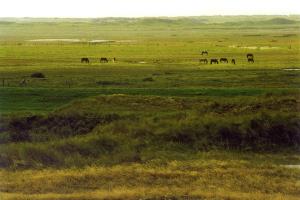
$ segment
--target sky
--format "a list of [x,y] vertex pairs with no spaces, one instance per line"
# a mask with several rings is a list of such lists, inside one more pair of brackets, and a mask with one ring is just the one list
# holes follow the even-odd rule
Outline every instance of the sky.
[[73,17],[77,18],[100,17],[144,17],[167,16],[190,16],[213,15],[272,15],[274,14],[279,15],[300,14],[300,0],[0,0],[0,17]]

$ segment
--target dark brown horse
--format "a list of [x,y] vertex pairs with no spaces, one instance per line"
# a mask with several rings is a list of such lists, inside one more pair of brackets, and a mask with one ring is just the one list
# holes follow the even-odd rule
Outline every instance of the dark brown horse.
[[228,63],[228,59],[226,58],[220,58],[220,63]]
[[235,65],[236,63],[235,59],[233,59],[232,58],[231,63]]
[[254,59],[252,58],[248,58],[248,63],[254,63]]
[[208,52],[206,51],[202,51],[201,55],[208,55]]
[[108,59],[104,57],[101,57],[100,59],[100,63],[108,63]]
[[199,62],[202,63],[207,64],[208,62],[208,60],[206,59],[200,59]]
[[252,58],[253,60],[254,56],[252,53],[248,53],[247,55],[247,59],[250,58]]
[[215,64],[219,64],[218,59],[210,59],[210,64],[214,64],[213,63]]
[[81,63],[85,63],[83,62],[88,63],[89,63],[89,59],[85,57],[86,58],[81,58]]

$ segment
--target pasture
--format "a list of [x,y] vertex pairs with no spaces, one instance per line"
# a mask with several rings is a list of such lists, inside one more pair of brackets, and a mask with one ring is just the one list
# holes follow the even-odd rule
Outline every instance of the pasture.
[[[300,127],[299,123],[300,49],[300,16],[247,16],[210,17],[162,18],[145,18],[133,19],[117,18],[95,19],[0,19],[0,199],[298,199],[300,194],[299,185],[300,172],[299,167]],[[210,63],[211,59],[227,58],[229,62]],[[246,60],[249,53],[253,54],[253,63]],[[100,62],[100,58],[107,58],[108,62]],[[207,59],[207,64],[199,59]]]

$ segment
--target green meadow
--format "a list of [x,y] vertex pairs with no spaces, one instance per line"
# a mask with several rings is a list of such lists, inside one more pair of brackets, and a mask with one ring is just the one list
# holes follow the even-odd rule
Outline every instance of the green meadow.
[[[299,154],[300,140],[300,87],[300,16],[231,16],[164,18],[115,18],[93,19],[62,19],[0,18],[0,199],[60,199],[235,199],[298,199],[300,195],[300,158]],[[229,63],[209,64],[212,58],[227,58]],[[246,56],[249,52],[254,55],[254,63],[249,63]],[[102,57],[108,58],[109,63],[99,63]],[[81,58],[88,58],[90,63],[81,63]],[[208,64],[200,63],[198,59],[208,59]],[[202,51],[207,51],[209,55],[201,55]],[[236,64],[230,62],[235,58]]]

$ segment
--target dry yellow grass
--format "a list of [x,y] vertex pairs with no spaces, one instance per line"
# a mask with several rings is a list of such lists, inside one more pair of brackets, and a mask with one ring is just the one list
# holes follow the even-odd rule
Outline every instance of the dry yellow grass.
[[211,159],[213,160],[172,161],[167,164],[156,164],[152,163],[144,164],[126,164],[109,167],[103,167],[97,166],[80,169],[49,169],[39,170],[9,171],[2,170],[0,173],[2,179],[0,183],[1,193],[1,200],[22,199],[38,200],[43,199],[107,199],[141,199],[148,198],[159,199],[164,198],[185,199],[189,198],[200,199],[274,199],[298,199],[300,195],[300,184],[299,180],[300,174],[300,170],[296,169],[287,169],[280,166],[269,164],[253,164],[247,161],[237,160],[225,161]]

